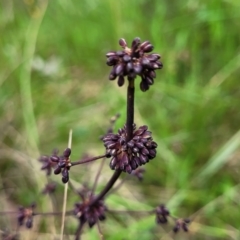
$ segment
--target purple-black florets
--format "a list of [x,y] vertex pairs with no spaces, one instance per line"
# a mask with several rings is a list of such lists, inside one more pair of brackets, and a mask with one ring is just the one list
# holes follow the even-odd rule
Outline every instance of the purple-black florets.
[[113,67],[110,73],[109,78],[111,80],[115,80],[118,76],[118,85],[122,86],[124,83],[126,75],[128,79],[135,79],[137,75],[141,77],[140,88],[143,91],[147,91],[151,85],[153,85],[156,75],[155,70],[160,69],[164,66],[160,60],[160,55],[155,53],[150,53],[154,48],[152,44],[148,41],[141,42],[140,38],[136,37],[132,42],[131,48],[127,47],[126,41],[122,37],[119,41],[119,45],[124,49],[121,51],[112,51],[106,54],[107,58],[106,64]]
[[117,134],[110,133],[106,134],[103,138],[104,145],[106,149],[108,156],[111,157],[110,166],[111,169],[116,170],[120,169],[121,170],[130,173],[134,170],[139,166],[146,164],[151,159],[155,158],[156,154],[157,143],[152,140],[152,134],[145,125],[140,127],[136,130],[135,124],[134,126],[133,138],[129,141],[127,141],[127,135],[126,126],[118,130]]

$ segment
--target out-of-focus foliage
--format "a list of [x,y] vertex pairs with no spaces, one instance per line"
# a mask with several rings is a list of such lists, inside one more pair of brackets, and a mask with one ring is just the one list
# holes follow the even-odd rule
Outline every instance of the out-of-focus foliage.
[[[37,199],[46,177],[39,170],[39,164],[36,160],[40,154],[50,154],[53,148],[59,148],[61,152],[67,145],[69,128],[73,129],[73,158],[77,159],[87,152],[93,155],[102,154],[104,150],[98,137],[106,132],[109,118],[118,112],[122,115],[116,127],[122,127],[125,121],[125,104],[126,86],[118,88],[116,82],[110,82],[107,78],[110,70],[105,63],[105,53],[119,48],[118,39],[122,37],[129,42],[138,35],[142,40],[150,40],[155,47],[154,52],[161,53],[164,66],[157,74],[157,78],[150,90],[144,93],[137,89],[136,96],[136,114],[135,121],[138,126],[147,124],[159,146],[156,159],[146,166],[146,174],[141,185],[131,181],[118,192],[122,194],[109,199],[109,208],[134,208],[137,201],[147,205],[137,207],[147,209],[164,202],[175,216],[191,217],[193,222],[190,226],[190,235],[194,235],[194,239],[236,239],[240,238],[239,227],[239,203],[240,113],[239,109],[240,93],[239,81],[240,67],[240,2],[236,0],[217,1],[209,0],[168,1],[146,0],[119,1],[101,0],[76,1],[62,0],[55,1],[39,0],[1,0],[0,5],[0,173],[0,197],[3,208],[13,208],[17,204],[28,204],[36,200],[42,211],[51,208],[44,197]],[[154,226],[154,218],[144,218],[140,221],[122,216],[131,230],[127,233],[119,222],[113,219],[106,223],[103,233],[111,239],[140,239],[159,239],[170,230]],[[98,164],[93,163],[86,174],[81,167],[73,169],[75,180],[81,182],[84,175],[91,185]],[[103,186],[112,173],[106,164],[99,186]],[[1,219],[0,226],[9,226],[9,220]],[[39,231],[52,232],[45,226],[39,227]],[[92,231],[88,237],[93,240],[97,235]],[[75,202],[69,194],[69,206]],[[72,233],[75,226],[73,222],[68,231]],[[134,196],[128,192],[137,192]]]

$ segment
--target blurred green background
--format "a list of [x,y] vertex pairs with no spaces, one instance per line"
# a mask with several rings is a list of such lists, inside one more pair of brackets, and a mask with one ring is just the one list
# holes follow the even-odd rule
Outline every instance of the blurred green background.
[[[85,154],[99,155],[105,152],[98,137],[104,134],[109,125],[109,118],[119,112],[122,117],[117,121],[116,128],[122,127],[125,121],[125,105],[126,85],[118,89],[116,81],[109,81],[108,76],[110,69],[105,63],[105,54],[110,50],[120,50],[118,39],[124,37],[130,45],[133,38],[137,36],[144,40],[148,40],[155,46],[154,51],[161,54],[164,68],[157,72],[157,78],[154,85],[144,94],[138,87],[136,92],[135,121],[138,126],[147,124],[159,146],[157,157],[151,163],[146,165],[146,172],[143,183],[139,183],[132,178],[107,200],[109,209],[122,210],[149,210],[161,203],[165,203],[175,217],[188,217],[192,219],[189,233],[174,236],[171,232],[171,224],[163,227],[155,225],[154,216],[136,218],[127,214],[120,214],[115,218],[109,217],[105,224],[101,224],[103,235],[108,239],[240,239],[240,216],[239,212],[240,192],[239,160],[240,156],[240,115],[239,106],[240,90],[239,85],[240,67],[240,2],[236,0],[191,0],[181,1],[133,0],[129,1],[97,0],[79,1],[61,0],[50,1],[44,0],[1,0],[0,5],[0,187],[1,210],[14,210],[19,205],[27,205],[36,202],[38,211],[47,212],[53,209],[50,199],[40,193],[47,180],[37,160],[41,154],[50,154],[55,147],[61,152],[67,147],[69,130],[73,129],[72,150],[72,160],[76,160]],[[24,232],[26,239],[53,239],[60,232],[59,221],[55,218],[43,219],[39,216],[32,232]],[[100,163],[91,163],[87,167],[79,166],[71,169],[71,176],[77,188],[87,182],[91,187]],[[13,216],[0,217],[0,229],[14,230],[17,226]],[[106,162],[98,184],[98,191],[102,188],[112,174]],[[76,219],[68,218],[65,229],[65,234],[74,234],[76,227]],[[97,228],[90,231],[85,230],[84,239],[100,239]],[[60,212],[63,195],[63,185],[59,184],[56,196]],[[68,199],[68,210],[79,199],[69,190]],[[60,176],[52,176],[53,180],[60,183]]]

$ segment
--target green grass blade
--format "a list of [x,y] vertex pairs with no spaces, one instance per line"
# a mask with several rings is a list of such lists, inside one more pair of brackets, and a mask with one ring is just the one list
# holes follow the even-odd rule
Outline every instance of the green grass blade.
[[200,172],[197,176],[197,179],[202,180],[206,180],[210,177],[214,175],[217,171],[227,163],[229,157],[240,145],[240,129],[221,149],[214,155],[210,158],[208,162],[203,166]]
[[47,5],[47,0],[42,6],[38,16],[34,17],[30,20],[26,34],[25,44],[22,57],[24,61],[22,65],[19,78],[20,86],[20,91],[22,103],[22,111],[26,130],[27,134],[28,143],[31,149],[36,150],[38,149],[38,132],[34,113],[34,109],[31,88],[31,69],[32,61],[34,56],[37,38],[40,26],[46,11]]

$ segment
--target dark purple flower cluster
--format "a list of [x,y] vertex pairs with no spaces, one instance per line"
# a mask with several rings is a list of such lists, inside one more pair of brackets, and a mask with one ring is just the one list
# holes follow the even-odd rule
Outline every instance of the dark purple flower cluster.
[[67,148],[63,153],[63,155],[61,156],[57,156],[57,154],[55,154],[51,156],[51,160],[56,163],[57,163],[57,166],[54,171],[54,174],[58,174],[62,173],[62,181],[63,183],[67,183],[69,179],[69,171],[71,166],[70,157],[71,153],[71,149],[69,148]]
[[33,222],[34,211],[33,211],[35,207],[35,204],[32,204],[29,208],[19,207],[18,214],[18,218],[17,216],[19,226],[22,226],[24,223],[25,221],[25,226],[28,228],[32,228]]
[[114,170],[120,169],[121,170],[130,173],[134,170],[139,166],[144,165],[156,156],[156,152],[157,144],[153,141],[152,137],[152,133],[149,131],[147,126],[141,126],[136,131],[136,126],[134,123],[134,127],[133,138],[129,141],[127,141],[127,135],[126,126],[118,130],[118,134],[109,133],[104,136],[103,141],[106,148],[107,153],[109,157],[112,157],[110,163],[110,168]]
[[163,224],[168,222],[168,219],[167,218],[170,214],[169,210],[163,205],[159,205],[156,209],[155,214],[156,212],[156,220],[157,224]]
[[[74,215],[83,223],[87,222],[90,228],[91,228],[96,224],[98,220],[101,221],[105,220],[106,218],[105,213],[107,209],[105,205],[104,204],[103,200],[101,200],[97,201],[94,205],[90,206],[89,203],[92,201],[88,200],[83,201],[85,202],[80,203],[76,203],[75,206],[74,211]],[[91,200],[93,200],[92,197]]]
[[140,38],[136,37],[132,42],[131,48],[128,48],[125,39],[121,38],[119,41],[119,45],[124,49],[121,51],[112,51],[106,54],[107,58],[107,65],[113,66],[108,79],[113,80],[118,77],[118,85],[121,86],[123,85],[125,80],[124,77],[127,76],[129,80],[131,79],[135,79],[137,75],[141,77],[140,88],[143,91],[147,91],[151,85],[153,85],[156,75],[155,70],[157,69],[161,69],[163,66],[162,62],[159,61],[160,55],[155,53],[147,54],[153,50],[153,45],[148,41],[141,42]]

